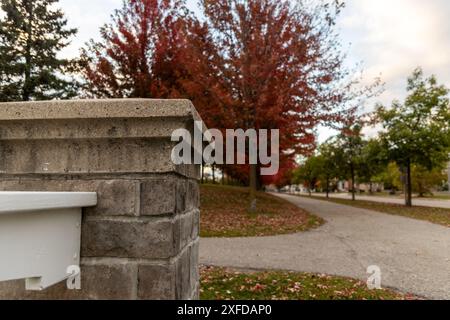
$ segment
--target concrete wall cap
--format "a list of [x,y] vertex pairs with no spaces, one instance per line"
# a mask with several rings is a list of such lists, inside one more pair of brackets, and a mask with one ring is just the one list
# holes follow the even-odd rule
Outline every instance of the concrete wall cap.
[[170,100],[150,99],[100,99],[96,100],[64,100],[23,102],[0,103],[0,121],[13,120],[31,120],[54,119],[88,119],[111,118],[159,118],[163,117],[168,118],[173,117],[190,118],[194,120],[201,120],[193,105],[189,100],[177,99]]

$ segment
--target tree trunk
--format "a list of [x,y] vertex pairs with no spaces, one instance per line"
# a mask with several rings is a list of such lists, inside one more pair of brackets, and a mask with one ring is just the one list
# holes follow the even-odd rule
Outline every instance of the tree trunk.
[[257,177],[258,179],[258,166],[255,164],[251,164],[250,167],[250,176],[249,174],[250,179],[249,183],[250,193],[250,211],[255,213],[256,209],[257,201],[256,197],[258,186]]
[[419,196],[417,197],[421,198],[424,198],[427,192],[426,188],[419,182],[418,184]]
[[203,162],[201,170],[201,184],[204,184],[204,169],[205,165]]
[[261,168],[259,164],[256,167],[256,185],[257,191],[261,191],[263,190],[263,186],[261,182]]
[[411,169],[411,162],[412,161],[408,160],[407,167],[406,188],[406,206],[411,207],[412,207],[412,188]]
[[215,165],[212,165],[212,172],[213,184],[217,183],[216,182],[215,173]]
[[328,200],[329,196],[329,192],[330,192],[329,188],[330,182],[329,183],[329,179],[327,176],[326,183],[326,197]]
[[352,196],[352,201],[355,201],[356,200],[355,187],[355,173],[354,168],[355,167],[351,166],[351,180]]
[[24,73],[25,79],[24,78],[22,97],[23,101],[29,101],[31,97],[31,90],[32,92],[31,85],[32,87],[31,80],[32,61],[31,53],[33,26],[32,27],[33,15],[33,5],[32,1],[28,1],[27,5],[28,17],[28,21],[26,33],[27,35],[27,40],[25,56],[25,69]]

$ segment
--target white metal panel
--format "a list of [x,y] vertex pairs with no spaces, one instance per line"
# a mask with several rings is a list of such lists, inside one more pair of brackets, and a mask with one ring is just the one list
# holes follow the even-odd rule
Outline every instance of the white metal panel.
[[21,213],[31,211],[48,210],[70,208],[77,208],[95,206],[97,203],[97,198],[96,193],[84,192],[0,192],[0,214],[17,213]]
[[26,284],[28,290],[41,290],[68,278],[67,267],[74,265],[79,265],[81,214],[81,208],[24,213],[19,215],[4,215],[0,217],[0,281],[5,281],[17,279],[27,279]]
[[20,279],[26,279],[26,290],[42,290],[69,278],[68,270],[74,266],[78,266],[80,262],[80,252],[82,207],[94,206],[97,202],[96,193],[7,192],[0,192],[0,281],[6,281]]

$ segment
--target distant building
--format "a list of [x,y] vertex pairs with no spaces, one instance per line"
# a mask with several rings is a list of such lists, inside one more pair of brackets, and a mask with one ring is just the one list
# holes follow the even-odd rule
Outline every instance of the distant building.
[[309,192],[307,188],[303,185],[299,184],[301,185],[292,185],[285,188],[285,191],[296,194],[299,193],[307,193]]
[[[381,183],[372,183],[372,185],[364,183],[355,183],[355,188],[357,192],[362,192],[366,193],[375,192],[383,192],[384,190],[384,185]],[[338,185],[338,191],[341,192],[350,192],[351,190],[351,181],[339,181],[337,187]]]

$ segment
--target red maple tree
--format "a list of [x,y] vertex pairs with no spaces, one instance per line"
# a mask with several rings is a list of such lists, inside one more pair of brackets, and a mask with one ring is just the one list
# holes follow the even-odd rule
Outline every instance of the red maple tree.
[[137,97],[142,98],[168,98],[179,95],[176,82],[182,75],[182,69],[176,66],[183,66],[183,49],[185,45],[184,36],[186,9],[181,1],[173,0],[126,0],[120,10],[116,10],[112,16],[112,23],[106,25],[101,28],[101,34],[102,40],[98,42],[91,40],[82,51],[84,66],[83,74],[86,81],[85,89],[89,96],[108,98]]
[[[320,124],[335,124],[352,122],[361,97],[372,92],[372,88],[355,89],[353,74],[343,66],[345,57],[340,51],[340,44],[335,32],[335,21],[343,5],[339,0],[331,4],[321,2],[315,5],[306,5],[302,1],[295,3],[285,0],[200,0],[204,18],[190,28],[188,53],[191,57],[185,66],[192,72],[183,82],[185,92],[193,100],[207,124],[218,128],[267,129],[279,129],[281,133],[280,147],[281,151],[281,170],[286,171],[290,168],[296,155],[311,153],[315,147],[315,129]],[[252,166],[226,166],[222,169],[229,175],[249,183],[255,188],[260,178],[258,165]],[[195,103],[204,97],[204,92],[209,96],[207,103]],[[264,181],[273,181],[286,175],[281,174]]]
[[[115,12],[112,23],[102,28],[102,41],[96,42],[92,41],[84,51],[86,88],[91,95],[98,97],[188,98],[192,100],[208,127],[222,129],[280,129],[281,172],[289,171],[297,155],[311,153],[315,147],[315,129],[320,124],[335,124],[351,122],[364,91],[371,92],[365,88],[361,91],[354,90],[355,81],[352,73],[344,67],[344,59],[335,30],[335,21],[343,5],[339,0],[329,4],[321,2],[314,5],[286,0],[200,0],[200,7],[203,12],[201,20],[187,11],[183,1],[167,0],[127,0],[121,9]],[[254,190],[259,182],[267,183],[286,178],[285,173],[263,179],[259,175],[260,165],[252,166],[221,166],[226,174],[247,183],[251,181]]]

